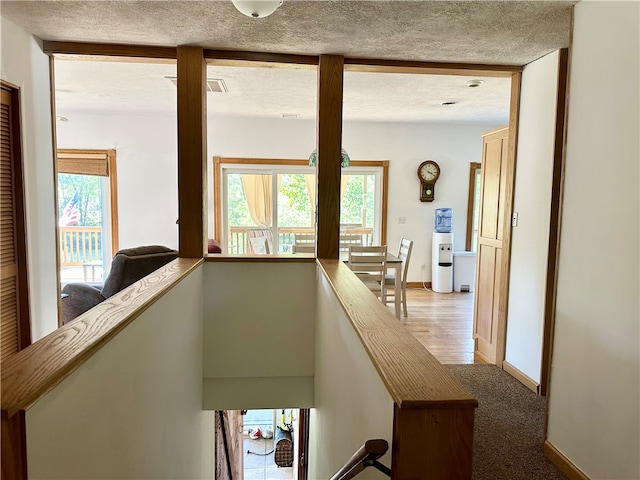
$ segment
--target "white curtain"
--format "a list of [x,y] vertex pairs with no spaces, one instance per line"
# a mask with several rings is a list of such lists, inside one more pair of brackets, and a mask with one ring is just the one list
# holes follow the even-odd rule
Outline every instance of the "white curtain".
[[242,174],[241,179],[245,195],[250,216],[257,225],[263,227],[270,227],[272,223],[272,216],[273,208],[271,175]]

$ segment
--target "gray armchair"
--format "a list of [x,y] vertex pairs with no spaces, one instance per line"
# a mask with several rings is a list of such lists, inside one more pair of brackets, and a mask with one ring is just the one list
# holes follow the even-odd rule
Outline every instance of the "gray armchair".
[[62,299],[62,322],[65,324],[127,287],[178,257],[178,252],[167,247],[154,245],[119,250],[113,258],[110,271],[103,285],[96,286],[83,283],[69,283],[62,289],[62,293],[69,295]]

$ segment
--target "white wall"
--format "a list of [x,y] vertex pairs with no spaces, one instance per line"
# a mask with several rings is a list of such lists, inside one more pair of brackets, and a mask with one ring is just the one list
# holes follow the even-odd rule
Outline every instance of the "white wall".
[[313,406],[313,381],[315,366],[315,342],[316,269],[315,262],[223,262],[217,261],[204,264],[204,354],[203,359],[204,409],[303,408]]
[[540,379],[549,232],[551,193],[553,166],[557,81],[559,53],[555,52],[527,65],[522,75],[518,144],[513,210],[519,214],[517,227],[512,228],[512,238],[506,349],[506,361],[538,383]]
[[[408,282],[431,281],[431,237],[435,208],[448,207],[454,208],[454,222],[455,250],[464,250],[466,234],[466,213],[468,197],[469,162],[481,162],[482,141],[480,134],[500,125],[462,125],[361,122],[345,122],[343,129],[343,146],[354,160],[390,160],[387,244],[392,251],[397,250],[401,238],[406,237],[415,241],[409,268]],[[208,156],[270,158],[307,158],[315,146],[315,122],[308,120],[287,120],[228,118],[215,118],[209,117]],[[441,168],[441,175],[436,185],[436,200],[431,203],[419,202],[418,164],[427,159],[436,160]],[[398,224],[399,216],[406,216],[406,224]],[[426,268],[423,276],[420,267],[423,262]]]
[[[387,244],[392,251],[396,251],[402,236],[415,240],[408,273],[410,282],[431,281],[431,235],[436,207],[450,207],[454,209],[455,250],[465,250],[466,214],[468,195],[469,162],[480,162],[482,143],[480,134],[500,125],[471,125],[356,122],[344,122],[343,145],[354,160],[390,160]],[[120,248],[157,242],[177,248],[177,199],[176,122],[174,117],[150,116],[138,117],[74,114],[68,123],[58,122],[58,147],[63,148],[115,148],[117,153]],[[315,146],[316,129],[314,120],[294,120],[209,116],[207,165],[211,185],[212,157],[283,158],[306,159]],[[427,159],[438,161],[442,173],[436,185],[436,200],[431,203],[419,202],[418,164]],[[209,193],[209,212],[213,210],[213,198]],[[398,224],[399,216],[406,217],[406,224]],[[209,232],[213,232],[213,220],[209,217]],[[423,262],[425,266],[424,276],[419,267]]]
[[201,266],[180,282],[103,347],[61,383],[29,409],[26,414],[28,467],[30,479],[188,479],[213,478],[213,412],[202,412],[202,334],[203,270]]
[[565,187],[564,192],[555,334],[549,404],[548,440],[592,479],[640,479],[640,421],[639,268],[640,257],[639,210],[639,104],[640,12],[638,2],[583,2],[576,4],[571,70]]
[[[367,439],[386,439],[389,445],[388,453],[380,459],[381,463],[391,467],[391,455],[394,403],[350,322],[325,277],[321,273],[317,285],[316,359],[315,386],[315,406],[310,416],[309,463],[308,478],[313,479],[330,478]],[[373,468],[368,468],[358,475],[358,479],[383,479],[387,477]]]
[[55,223],[56,219],[55,202],[53,187],[53,145],[51,121],[49,71],[49,57],[41,51],[41,42],[2,16],[1,21],[1,55],[0,78],[20,87],[22,121],[21,126],[25,192],[28,267],[32,341],[36,341],[57,328],[57,291]]
[[177,121],[175,115],[100,115],[72,112],[68,122],[57,122],[57,148],[98,149],[116,149],[119,237],[119,249],[143,245],[158,244],[178,249],[178,227],[175,222],[178,216],[177,173]]

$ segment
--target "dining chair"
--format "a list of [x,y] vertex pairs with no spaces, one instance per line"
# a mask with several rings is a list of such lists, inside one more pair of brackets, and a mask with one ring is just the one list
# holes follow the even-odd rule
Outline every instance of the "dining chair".
[[362,235],[358,234],[340,234],[339,250],[348,251],[351,245],[362,246]]
[[384,286],[386,267],[386,256],[387,250],[386,245],[380,246],[349,245],[349,249],[348,266],[369,289],[386,304],[386,290]]
[[[398,258],[401,259],[403,264],[401,268],[402,272],[401,281],[401,303],[403,308],[404,316],[408,317],[406,295],[406,282],[408,267],[413,245],[413,241],[402,237],[399,247]],[[395,282],[396,281],[395,274],[386,274],[384,283],[385,285],[385,289],[394,292]],[[391,301],[395,301],[394,293],[385,296],[385,304]]]

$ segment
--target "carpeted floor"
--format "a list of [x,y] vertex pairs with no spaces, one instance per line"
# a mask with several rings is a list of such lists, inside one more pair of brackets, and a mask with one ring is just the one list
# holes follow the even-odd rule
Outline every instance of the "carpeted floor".
[[479,403],[475,418],[474,437],[473,480],[562,480],[567,478],[545,455],[543,451],[546,398],[535,394],[510,375],[494,365],[476,364],[474,365],[446,365],[450,370],[476,399]]

